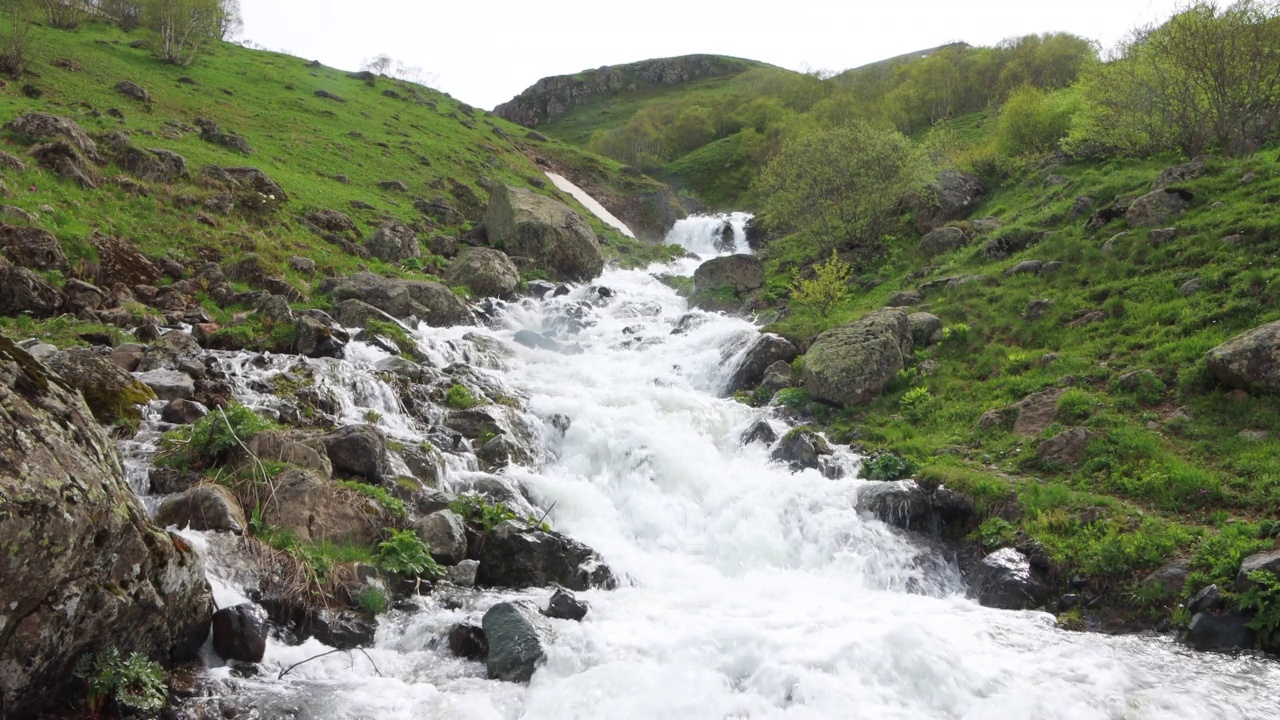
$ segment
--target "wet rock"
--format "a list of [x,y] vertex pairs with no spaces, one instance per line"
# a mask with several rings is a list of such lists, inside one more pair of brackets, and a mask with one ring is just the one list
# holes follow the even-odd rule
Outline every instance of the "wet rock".
[[730,292],[738,296],[763,287],[765,278],[762,262],[754,255],[729,255],[708,260],[697,268],[694,275],[695,293],[703,293]]
[[152,370],[135,375],[137,380],[148,386],[158,399],[167,400],[183,399],[188,401],[195,397],[195,382],[189,375],[173,370]]
[[334,470],[339,473],[358,476],[376,485],[390,470],[390,464],[385,437],[381,431],[372,425],[350,425],[338,429],[323,438],[323,442]]
[[792,363],[779,360],[770,365],[766,368],[764,376],[759,385],[759,389],[765,392],[770,398],[780,390],[794,386],[793,378],[794,374]]
[[589,604],[578,599],[573,592],[563,588],[557,588],[550,599],[547,608],[542,613],[550,618],[574,621],[581,621],[589,611]]
[[973,570],[970,580],[975,594],[980,604],[989,607],[1012,610],[1030,609],[1042,606],[1048,601],[1050,588],[1042,574],[1021,551],[1013,548],[1003,548],[984,557]]
[[140,407],[156,397],[149,387],[135,379],[97,351],[87,348],[70,348],[45,359],[45,365],[79,391],[99,422],[109,426],[122,422],[135,423],[141,420]]
[[64,301],[62,294],[53,286],[31,270],[12,266],[0,266],[0,316],[15,316],[21,314],[27,314],[37,318],[49,317],[57,313]]
[[487,248],[466,248],[450,264],[444,278],[446,284],[451,287],[458,286],[466,286],[479,297],[491,297],[508,298],[513,295],[520,282],[520,275],[510,258],[500,251]]
[[524,189],[501,185],[493,190],[484,219],[484,225],[491,243],[512,255],[528,257],[547,270],[554,279],[562,281],[588,281],[600,275],[604,265],[604,258],[595,234],[588,222],[566,205]]
[[37,228],[0,224],[0,253],[15,265],[39,271],[59,270],[64,272],[70,267],[57,238],[50,232]]
[[904,368],[912,355],[913,345],[907,314],[901,310],[885,308],[868,314],[854,323],[829,330],[819,335],[806,354],[802,376],[803,387],[814,398],[835,404],[858,405],[869,402],[880,395],[898,371]]
[[540,333],[535,332],[531,330],[523,329],[514,334],[513,339],[516,343],[526,347],[553,351],[558,352],[564,350],[560,343]]
[[1169,220],[1180,215],[1188,209],[1194,196],[1188,191],[1182,190],[1164,189],[1151,192],[1134,200],[1125,214],[1126,223],[1130,228],[1166,224]]
[[1280,575],[1280,549],[1256,553],[1243,560],[1236,579],[1236,591],[1242,593],[1256,585],[1249,575],[1255,572],[1268,572],[1275,575]]
[[793,473],[806,469],[822,469],[822,457],[831,455],[832,451],[826,440],[816,432],[803,427],[791,430],[783,437],[777,448],[774,449],[770,457],[775,462],[786,463]]
[[225,487],[215,484],[204,484],[192,488],[179,495],[167,497],[156,511],[155,522],[163,527],[175,526],[181,529],[224,531],[242,534],[247,526],[245,515],[234,495]]
[[312,636],[324,644],[340,650],[348,650],[364,647],[371,647],[375,644],[377,625],[376,621],[352,611],[338,611],[327,609],[320,609],[311,620],[310,631]]
[[459,587],[474,587],[476,583],[476,579],[479,566],[479,561],[471,559],[466,559],[461,561],[456,565],[446,568],[443,580]]
[[136,651],[169,664],[194,659],[205,639],[214,608],[201,557],[189,544],[154,526],[128,483],[115,447],[72,388],[0,334],[0,488],[0,499],[21,499],[21,513],[9,502],[0,532],[5,561],[0,564],[0,604],[5,617],[0,643],[0,668],[4,668],[0,700],[8,717],[23,718],[66,712],[68,698],[81,696],[83,685],[72,671],[78,657],[112,646],[126,656]]
[[467,304],[447,287],[439,283],[428,281],[403,281],[404,287],[415,305],[414,313],[420,320],[432,327],[450,327],[460,325],[476,325],[475,317]]
[[1061,433],[1041,443],[1037,447],[1036,451],[1037,457],[1042,463],[1063,465],[1072,468],[1079,467],[1085,459],[1088,446],[1095,436],[1085,428],[1077,427]]
[[546,660],[545,646],[551,641],[553,631],[550,624],[529,601],[518,600],[495,604],[483,617],[482,628],[488,644],[487,669],[489,678],[513,682],[528,682],[537,668]]
[[221,609],[212,618],[212,642],[215,651],[223,660],[256,663],[261,662],[265,652],[269,628],[265,611],[256,605],[249,602]]
[[1194,649],[1202,651],[1223,651],[1252,649],[1256,641],[1256,632],[1248,626],[1250,619],[1238,613],[1230,613],[1219,615],[1201,611],[1193,616],[1187,631],[1187,641]]
[[907,318],[914,346],[920,348],[927,348],[940,342],[943,327],[941,319],[930,313],[919,312],[910,314]]
[[543,587],[554,583],[573,590],[596,588],[614,589],[618,584],[611,570],[592,549],[559,533],[532,529],[517,521],[505,521],[493,529],[487,536],[481,553],[477,581],[480,585],[512,588]]
[[483,661],[488,657],[489,648],[484,629],[479,626],[468,624],[458,624],[451,628],[448,635],[448,645],[451,653],[456,657],[474,661]]
[[754,388],[763,380],[766,370],[775,363],[782,362],[789,365],[799,354],[799,350],[790,341],[772,333],[763,333],[754,339],[744,353],[741,360],[730,377],[726,390],[730,395],[739,391]]
[[955,227],[941,227],[924,235],[919,244],[919,250],[921,254],[929,258],[944,254],[967,244],[968,238],[962,229]]
[[442,510],[415,521],[412,527],[419,538],[439,563],[447,566],[456,564],[466,559],[467,543],[465,524],[461,516],[449,510]]
[[862,487],[857,506],[889,525],[931,536],[953,538],[961,537],[969,531],[975,520],[975,509],[972,500],[966,496],[943,487],[927,490],[911,480],[890,482],[875,482]]
[[1229,387],[1255,392],[1274,392],[1280,389],[1280,320],[1250,330],[1209,351],[1205,356],[1210,373],[1221,382]]
[[197,403],[193,401],[182,399],[175,399],[166,404],[161,413],[161,421],[168,423],[182,425],[193,424],[206,415],[208,411]]

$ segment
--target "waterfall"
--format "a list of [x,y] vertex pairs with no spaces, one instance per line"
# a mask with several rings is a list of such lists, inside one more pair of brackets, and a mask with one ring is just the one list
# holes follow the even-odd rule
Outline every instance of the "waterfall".
[[668,233],[666,243],[679,245],[704,258],[719,255],[737,253],[751,254],[752,250],[747,243],[745,227],[752,216],[748,213],[737,212],[730,214],[694,215],[678,221]]

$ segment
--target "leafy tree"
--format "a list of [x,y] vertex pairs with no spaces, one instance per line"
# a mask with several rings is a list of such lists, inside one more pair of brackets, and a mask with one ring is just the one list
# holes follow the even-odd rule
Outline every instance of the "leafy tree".
[[922,152],[907,138],[894,130],[882,130],[860,122],[840,128],[807,132],[785,143],[776,157],[768,163],[753,187],[765,212],[780,229],[808,233],[828,248],[842,247],[868,253],[880,251],[886,233],[899,216],[902,201],[925,186],[928,168]]
[[97,9],[101,14],[126,31],[131,31],[141,26],[143,14],[142,0],[98,0]]
[[50,26],[61,29],[75,29],[82,23],[84,14],[83,7],[74,0],[38,0],[46,20]]
[[224,0],[143,0],[143,23],[160,36],[160,43],[155,52],[160,59],[169,63],[181,66],[190,66],[224,30],[224,24],[227,20]]
[[224,41],[232,40],[243,32],[244,26],[241,10],[240,0],[219,0],[219,7],[220,13],[217,34],[217,38]]
[[1007,157],[1016,157],[1049,153],[1058,149],[1061,141],[1070,131],[1072,117],[1078,107],[1073,93],[1069,90],[1051,94],[1030,86],[1025,86],[1013,93],[1001,108],[995,128],[997,149]]
[[0,70],[15,78],[19,77],[26,68],[27,52],[29,45],[33,11],[32,3],[28,0],[0,0]]

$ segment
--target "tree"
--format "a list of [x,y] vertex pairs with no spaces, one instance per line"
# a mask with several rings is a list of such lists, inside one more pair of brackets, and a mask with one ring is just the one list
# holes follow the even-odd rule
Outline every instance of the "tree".
[[830,259],[826,262],[814,265],[815,278],[811,279],[804,279],[796,275],[789,287],[792,299],[798,304],[809,309],[820,318],[826,318],[833,309],[848,299],[850,295],[849,282],[852,275],[852,266],[841,260],[833,248]]
[[39,0],[39,4],[48,23],[53,27],[61,29],[76,29],[83,20],[84,11],[79,0]]
[[97,0],[97,10],[104,16],[127,32],[136,29],[141,25],[143,12],[142,0]]
[[1012,93],[1001,108],[995,127],[996,146],[1000,153],[1008,157],[1016,157],[1050,153],[1059,149],[1060,142],[1070,130],[1072,117],[1078,107],[1073,94],[1070,90],[1048,93],[1031,86],[1025,86]]
[[0,70],[15,78],[19,77],[25,71],[30,37],[33,9],[30,0],[0,0]]
[[387,54],[381,54],[365,61],[362,66],[362,69],[373,73],[376,75],[387,75],[395,64],[397,62]]
[[786,142],[762,172],[754,187],[766,215],[781,229],[810,234],[827,248],[842,247],[873,255],[883,247],[885,233],[899,217],[902,201],[925,186],[927,179],[927,164],[921,151],[908,138],[893,130],[881,130],[859,121],[844,127],[806,132]]
[[238,37],[244,28],[243,18],[241,11],[240,0],[219,0],[219,7],[220,15],[218,23],[217,38],[224,41],[228,41]]
[[160,43],[155,52],[162,61],[181,66],[188,66],[205,51],[211,41],[217,39],[222,31],[225,18],[222,0],[143,0],[143,19],[146,26],[160,36]]

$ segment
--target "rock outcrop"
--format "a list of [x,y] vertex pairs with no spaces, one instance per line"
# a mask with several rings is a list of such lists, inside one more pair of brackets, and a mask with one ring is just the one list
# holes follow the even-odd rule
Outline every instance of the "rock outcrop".
[[153,526],[130,488],[115,449],[78,396],[66,384],[6,338],[0,337],[0,458],[0,650],[0,690],[8,717],[31,717],[47,709],[64,709],[65,699],[80,692],[72,670],[79,656],[113,647],[126,655],[136,651],[170,663],[194,658],[207,635],[214,608],[201,557],[186,542]]
[[922,193],[915,203],[916,217],[915,221],[916,229],[923,234],[935,229],[950,221],[964,218],[974,211],[980,203],[987,187],[977,178],[957,170],[945,170],[938,174],[934,183]]
[[486,536],[476,582],[481,585],[516,588],[541,587],[554,583],[572,590],[585,590],[593,588],[611,589],[617,586],[617,581],[611,570],[591,548],[558,533],[532,529],[516,521],[506,521],[497,526]]
[[490,243],[510,255],[530,258],[558,281],[587,281],[599,276],[604,266],[604,257],[594,232],[588,222],[565,204],[522,188],[500,185],[494,190],[485,214],[484,222]]
[[802,378],[803,387],[814,398],[835,404],[856,405],[867,403],[880,395],[898,371],[905,368],[912,355],[913,346],[912,333],[907,313],[899,309],[884,308],[872,312],[852,324],[829,330],[819,335],[805,356]]
[[1280,389],[1280,320],[1250,330],[1209,351],[1206,356],[1206,363],[1211,374],[1226,386],[1249,391],[1275,392]]
[[739,364],[734,370],[726,389],[729,394],[753,388],[765,378],[766,371],[777,362],[790,363],[799,355],[799,351],[793,343],[775,334],[764,333],[753,340],[746,350]]

